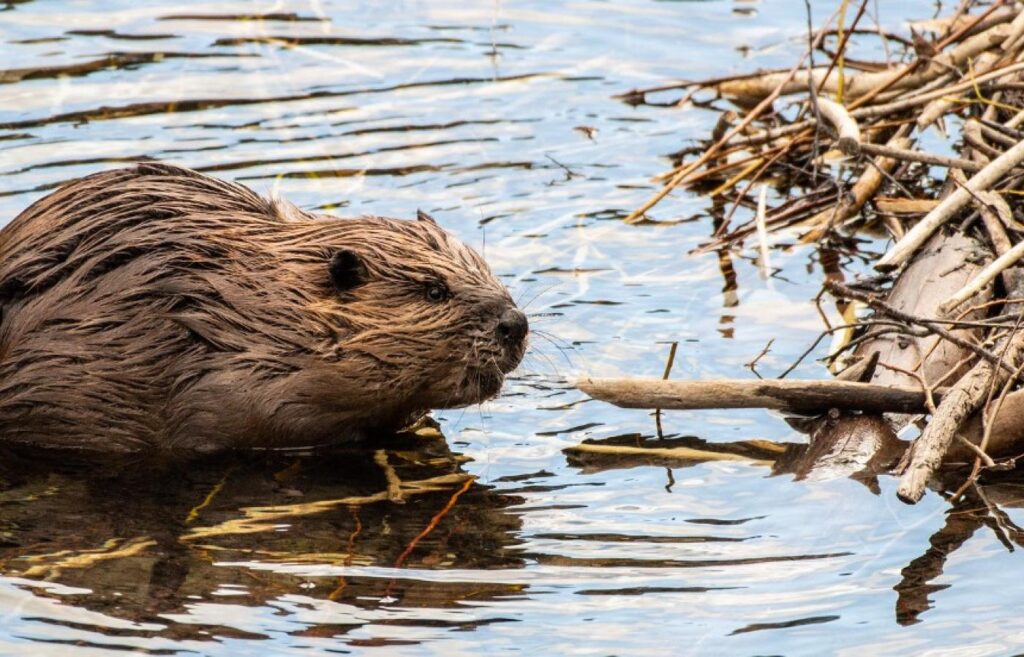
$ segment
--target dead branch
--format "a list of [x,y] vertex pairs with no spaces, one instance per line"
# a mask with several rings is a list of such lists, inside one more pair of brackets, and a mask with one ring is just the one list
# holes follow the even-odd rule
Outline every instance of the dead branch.
[[[920,412],[927,410],[926,395],[920,387],[900,386],[884,386],[866,383],[834,380],[797,380],[785,379],[685,381],[637,378],[615,379],[587,378],[576,381],[576,386],[592,397],[625,408],[684,410],[716,408],[764,408],[796,413],[818,413],[832,408],[876,412]],[[936,398],[941,399],[942,391],[936,391]]]
[[861,132],[857,123],[842,105],[823,97],[817,100],[820,113],[835,129],[838,135],[837,147],[848,155],[856,155],[860,153],[861,139]]
[[1001,361],[1000,357],[985,348],[963,339],[950,332],[942,326],[942,320],[932,318],[918,317],[896,309],[881,299],[873,295],[856,291],[836,281],[826,281],[825,286],[831,292],[837,296],[861,301],[895,319],[927,328],[951,343],[973,352],[991,363],[1000,365],[1009,372],[1013,371],[1012,367]]
[[[998,24],[979,34],[970,37],[951,50],[936,57],[915,74],[907,75],[903,69],[878,73],[862,73],[846,77],[844,93],[850,98],[862,97],[880,88],[895,89],[918,88],[951,69],[959,68],[969,60],[988,50],[1001,44],[1011,33],[1011,27],[1006,24]],[[835,93],[838,88],[839,73],[826,67],[821,67],[809,72],[802,70],[792,75],[766,74],[742,80],[733,80],[719,84],[717,88],[722,95],[736,100],[742,104],[752,104],[771,95],[788,95],[805,91],[811,83],[822,92]]]

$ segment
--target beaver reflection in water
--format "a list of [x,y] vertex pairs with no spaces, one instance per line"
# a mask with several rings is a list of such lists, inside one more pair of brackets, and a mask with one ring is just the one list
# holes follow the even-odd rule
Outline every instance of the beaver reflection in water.
[[210,451],[226,448],[310,445],[357,439],[376,432],[395,430],[431,409],[471,405],[493,397],[524,354],[528,327],[526,318],[480,256],[421,213],[416,222],[381,218],[340,219],[306,213],[285,202],[265,200],[245,187],[167,165],[143,164],[75,180],[32,205],[0,232],[0,441],[126,452],[150,447]]

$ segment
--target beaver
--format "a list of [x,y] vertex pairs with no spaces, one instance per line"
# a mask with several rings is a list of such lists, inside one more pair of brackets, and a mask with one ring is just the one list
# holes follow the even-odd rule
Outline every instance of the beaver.
[[49,447],[129,452],[152,448],[209,452],[233,448],[304,446],[349,441],[396,430],[433,409],[468,406],[492,398],[525,354],[529,322],[482,258],[421,212],[415,221],[378,217],[342,218],[306,212],[281,199],[265,199],[244,186],[165,164],[145,163],[78,178],[33,204],[0,231],[0,441]]

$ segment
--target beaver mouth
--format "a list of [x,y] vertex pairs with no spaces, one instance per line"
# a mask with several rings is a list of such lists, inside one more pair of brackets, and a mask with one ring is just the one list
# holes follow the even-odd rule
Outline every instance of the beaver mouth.
[[502,357],[497,365],[503,375],[510,373],[518,367],[525,355],[527,343],[524,340],[512,346],[507,346],[503,349]]
[[[455,394],[442,401],[444,407],[460,407],[481,403],[495,397],[500,393],[507,374],[516,369],[524,357],[526,348],[525,341],[512,345],[507,345],[497,348],[484,349],[478,346],[474,349],[474,357],[477,362],[463,366]],[[483,356],[481,352],[490,351],[489,356]]]
[[496,396],[501,391],[506,375],[516,369],[524,356],[524,348],[515,350],[506,350],[501,359],[485,367],[476,368],[467,372],[466,382],[469,391],[478,391],[476,402],[481,402]]
[[498,395],[503,386],[506,372],[513,368],[506,369],[507,363],[500,363],[493,361],[486,365],[465,369],[459,387],[457,406],[465,406],[484,402]]
[[475,402],[482,402],[494,397],[500,392],[504,382],[504,371],[497,368],[489,368],[477,371],[473,377],[469,381],[473,386],[470,390],[476,389],[476,397]]

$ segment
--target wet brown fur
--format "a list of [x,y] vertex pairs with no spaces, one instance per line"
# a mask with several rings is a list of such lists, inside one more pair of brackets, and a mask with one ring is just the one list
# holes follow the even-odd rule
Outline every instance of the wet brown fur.
[[[395,428],[428,410],[474,404],[496,394],[506,373],[520,361],[524,344],[505,348],[494,335],[499,316],[515,304],[481,258],[430,220],[404,221],[377,217],[344,219],[307,214],[286,203],[265,200],[242,186],[167,165],[145,164],[78,179],[30,206],[0,233],[0,440],[69,448],[129,451],[149,447],[215,450],[230,447],[302,445],[335,442]],[[356,252],[364,268],[364,283],[340,292],[333,286],[327,265],[338,248]],[[433,281],[444,282],[452,297],[441,303],[428,300],[423,289]]]

